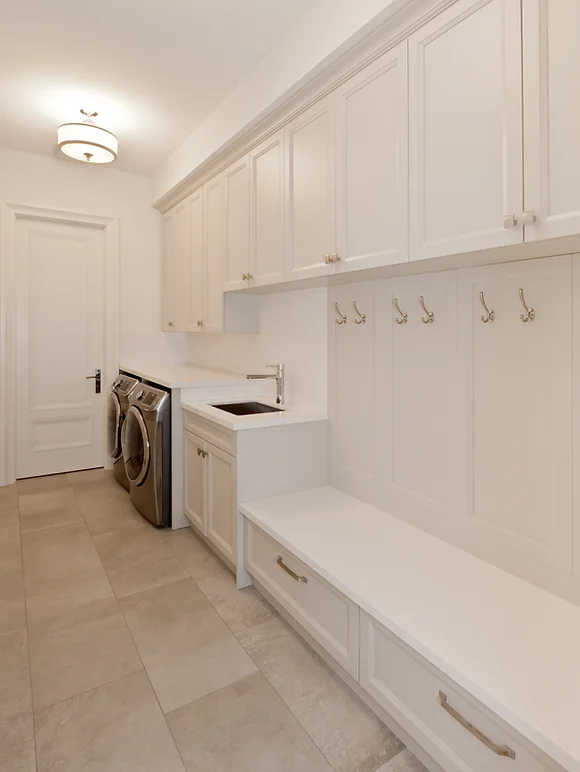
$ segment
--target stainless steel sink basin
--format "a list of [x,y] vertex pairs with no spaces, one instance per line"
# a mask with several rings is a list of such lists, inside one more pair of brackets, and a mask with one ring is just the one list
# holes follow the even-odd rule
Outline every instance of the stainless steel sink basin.
[[212,406],[220,410],[236,415],[250,415],[275,412],[282,412],[282,408],[278,407],[273,407],[257,402],[243,402],[241,403],[222,404],[212,405]]

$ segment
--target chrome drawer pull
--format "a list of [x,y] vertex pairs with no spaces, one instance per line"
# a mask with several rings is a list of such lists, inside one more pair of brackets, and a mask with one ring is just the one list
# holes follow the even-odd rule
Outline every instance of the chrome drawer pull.
[[506,745],[499,745],[494,742],[479,730],[453,708],[449,705],[447,695],[443,692],[439,690],[439,697],[440,703],[444,710],[448,713],[460,724],[497,755],[514,759],[516,758],[515,751]]
[[277,561],[278,566],[280,567],[294,579],[298,582],[303,583],[307,583],[308,581],[307,577],[303,576],[300,576],[293,571],[287,566],[284,564],[282,556],[278,556]]

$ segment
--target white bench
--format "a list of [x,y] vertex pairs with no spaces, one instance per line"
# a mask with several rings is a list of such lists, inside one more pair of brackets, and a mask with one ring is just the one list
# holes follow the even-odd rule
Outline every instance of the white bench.
[[259,589],[276,603],[335,668],[372,706],[379,705],[382,717],[425,750],[436,763],[430,766],[450,772],[512,772],[580,771],[580,612],[579,608],[348,495],[328,486],[244,504],[240,509],[245,518],[245,566]]

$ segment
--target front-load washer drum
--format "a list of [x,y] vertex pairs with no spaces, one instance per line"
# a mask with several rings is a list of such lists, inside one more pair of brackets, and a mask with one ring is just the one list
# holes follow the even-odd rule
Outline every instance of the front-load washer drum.
[[123,439],[122,446],[126,473],[131,484],[138,486],[143,482],[148,472],[150,461],[150,443],[146,427],[141,413],[135,406],[131,406],[124,419],[122,434]]
[[107,415],[107,432],[108,452],[111,458],[116,460],[120,457],[122,452],[121,445],[121,430],[122,414],[120,402],[118,397],[113,391],[109,396]]

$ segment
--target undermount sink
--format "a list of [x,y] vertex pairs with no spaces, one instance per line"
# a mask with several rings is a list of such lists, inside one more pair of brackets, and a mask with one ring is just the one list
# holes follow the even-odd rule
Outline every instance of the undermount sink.
[[244,402],[240,403],[236,403],[212,405],[212,407],[236,415],[250,415],[275,412],[282,412],[282,408],[278,407],[273,407],[257,402]]

